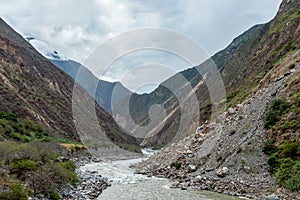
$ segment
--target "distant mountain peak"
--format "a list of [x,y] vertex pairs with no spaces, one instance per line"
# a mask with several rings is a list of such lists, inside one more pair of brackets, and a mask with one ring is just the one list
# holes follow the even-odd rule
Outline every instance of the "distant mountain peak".
[[53,50],[53,51],[46,54],[45,56],[47,59],[54,60],[66,61],[69,60],[65,55],[64,57],[59,54],[56,50]]
[[54,60],[65,61],[70,60],[65,56],[60,54],[58,51],[54,50],[50,47],[49,47],[50,45],[45,42],[38,39],[32,36],[23,36],[25,40],[31,44],[34,48],[38,50],[38,52],[42,54],[45,57],[50,60]]

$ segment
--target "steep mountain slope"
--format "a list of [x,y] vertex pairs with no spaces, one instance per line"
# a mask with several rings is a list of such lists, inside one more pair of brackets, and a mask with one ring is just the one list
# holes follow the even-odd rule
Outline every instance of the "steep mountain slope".
[[[299,1],[291,0],[293,1],[284,1],[276,17],[269,23],[255,26],[234,40],[227,48],[213,56],[212,59],[220,70],[225,86],[227,94],[227,105],[230,106],[240,102],[244,99],[251,93],[251,89],[256,87],[263,76],[281,59],[290,53],[293,52],[299,48]],[[153,137],[145,139],[142,144],[147,146],[154,146],[152,145],[162,146],[171,141],[178,129],[181,114],[178,108],[178,102],[174,94],[162,85],[150,94],[139,95],[135,94],[130,98],[130,113],[135,122],[141,125],[145,125],[149,124],[150,120],[148,113],[150,107],[155,104],[161,104],[169,114],[164,127]],[[200,110],[201,116],[192,116],[193,122],[189,125],[185,131],[187,135],[192,132],[200,123],[210,118],[211,108],[210,97],[205,83],[199,84],[202,78],[196,69],[201,70],[209,65],[210,60],[198,66],[179,73],[188,79],[195,92],[200,105]],[[179,85],[177,91],[184,90],[185,86],[175,81],[178,75],[176,75],[164,82]],[[125,124],[129,120],[125,118],[121,120]],[[123,114],[120,111],[119,115]]]
[[[121,83],[117,82],[112,83],[106,81],[100,80],[96,77],[85,67],[76,61],[70,60],[49,59],[50,61],[51,62],[74,79],[76,79],[77,72],[80,70],[80,73],[83,73],[84,79],[80,79],[81,81],[85,81],[79,83],[88,93],[88,94],[94,98],[100,107],[101,107],[108,112],[110,112],[111,106],[116,104],[122,99],[126,96],[130,95],[131,93],[129,90],[124,87]],[[112,94],[114,90],[115,87],[118,87],[118,94],[112,101]],[[91,90],[94,88],[92,84],[98,85],[97,86],[96,92]]]
[[[291,95],[283,97],[288,101],[293,102],[299,97],[300,87],[299,81],[300,65],[300,49],[285,58],[268,73],[265,79],[262,80],[260,87],[256,88],[254,94],[241,103],[234,107],[234,111],[226,112],[217,117],[216,121],[206,123],[205,126],[200,127],[196,132],[173,145],[163,148],[160,152],[141,163],[136,166],[137,172],[150,175],[158,175],[170,178],[174,181],[174,187],[190,187],[227,193],[235,195],[256,198],[274,193],[281,199],[299,199],[299,192],[292,193],[282,188],[276,191],[275,181],[271,175],[270,159],[264,152],[270,148],[267,138],[271,138],[282,144],[288,145],[298,143],[298,149],[300,146],[299,129],[299,119],[297,129],[294,125],[284,133],[266,133],[265,126],[265,115],[272,101],[283,96],[288,90]],[[295,172],[293,185],[288,187],[295,191],[300,189],[299,171],[288,170],[283,174],[287,180]],[[285,113],[295,120],[300,117],[299,106],[297,111],[297,106]],[[289,150],[285,148],[284,152],[293,152],[295,161],[299,155],[299,150]],[[276,156],[280,159],[282,152]],[[295,65],[293,69],[288,66]]]
[[176,143],[164,148],[158,153],[136,166],[137,172],[146,174],[163,176],[174,180],[174,187],[190,187],[244,196],[256,199],[299,199],[300,183],[300,102],[300,13],[300,2],[296,0],[284,0],[277,15],[273,20],[256,31],[247,41],[234,51],[232,56],[225,63],[221,69],[229,96],[227,101],[231,108],[216,117],[214,121],[209,121],[197,128],[195,132]]
[[[94,111],[98,117],[97,121],[88,121],[87,115],[89,110],[81,110],[80,112],[72,113],[72,93],[73,87],[77,89],[78,93],[75,100],[76,104],[83,104],[82,107],[95,104],[92,98],[77,84],[74,85],[74,81],[67,75],[52,64],[45,58],[41,55],[27,42],[1,19],[0,22],[0,61],[0,109],[4,111],[16,113],[21,118],[28,118],[37,120],[43,123],[51,130],[54,135],[70,139],[76,141],[80,139],[85,143],[89,140],[94,140],[94,145],[100,145],[113,146],[106,136],[110,137],[116,144],[136,147],[136,140],[120,130],[110,115],[107,114],[104,110],[97,106],[92,106]],[[106,135],[100,135],[99,130],[88,128],[81,132],[73,123],[84,122],[86,127],[93,127],[91,123],[99,123],[104,131]]]

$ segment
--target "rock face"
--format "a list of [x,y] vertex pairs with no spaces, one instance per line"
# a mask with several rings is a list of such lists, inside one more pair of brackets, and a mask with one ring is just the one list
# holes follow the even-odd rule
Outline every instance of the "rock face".
[[[258,89],[253,95],[237,106],[234,107],[235,112],[230,115],[222,114],[214,121],[205,123],[204,127],[198,128],[195,133],[170,146],[164,148],[158,153],[154,155],[145,161],[136,165],[136,172],[139,173],[158,176],[163,176],[174,180],[174,187],[190,187],[255,198],[259,197],[263,194],[270,194],[274,192],[275,184],[273,179],[268,172],[267,158],[262,151],[263,143],[266,139],[266,131],[264,128],[264,118],[266,110],[272,101],[290,76],[300,71],[300,65],[296,65],[295,71],[279,80],[275,77],[265,87]],[[300,56],[300,50],[292,56],[299,60]],[[286,196],[282,199],[293,199],[293,196],[288,197]],[[266,195],[266,199],[271,199],[274,197]],[[284,194],[280,193],[275,195],[279,196]],[[191,171],[191,166],[196,169]]]

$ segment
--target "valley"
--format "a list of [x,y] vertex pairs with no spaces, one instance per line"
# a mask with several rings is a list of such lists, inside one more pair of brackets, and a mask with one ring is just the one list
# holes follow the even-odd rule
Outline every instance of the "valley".
[[[85,199],[175,199],[225,200],[244,199],[273,200],[300,200],[300,0],[282,0],[277,13],[269,22],[253,26],[232,40],[229,45],[200,64],[178,72],[164,81],[151,93],[138,94],[129,90],[120,82],[110,82],[98,79],[91,69],[72,59],[61,57],[57,51],[40,52],[33,46],[35,37],[22,35],[12,28],[4,19],[0,18],[0,200]],[[107,46],[107,52],[100,52],[108,57],[122,51],[123,46],[138,43],[134,40],[147,40],[147,34],[123,43],[114,48]],[[180,41],[174,41],[175,47],[194,51]],[[124,66],[119,66],[115,73],[124,70]],[[76,43],[74,39],[74,43],[65,43],[71,46]],[[137,75],[132,73],[130,79]]]

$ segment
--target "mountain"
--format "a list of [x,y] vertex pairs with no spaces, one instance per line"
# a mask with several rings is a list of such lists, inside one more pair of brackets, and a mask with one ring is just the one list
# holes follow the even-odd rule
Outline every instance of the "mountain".
[[[66,138],[73,141],[80,141],[88,146],[93,147],[96,152],[98,148],[115,149],[119,149],[110,141],[114,141],[115,144],[124,148],[130,148],[138,150],[137,142],[135,138],[128,135],[119,128],[111,116],[101,108],[95,104],[94,100],[85,92],[81,86],[77,84],[66,74],[51,63],[41,55],[25,40],[1,19],[0,24],[0,110],[15,113],[21,118],[27,118],[39,121],[47,127],[51,132],[55,136]],[[96,117],[93,120],[90,113],[95,113]],[[72,91],[77,91],[76,96],[72,95]],[[99,129],[95,128],[99,125]]]
[[[123,109],[125,105],[129,103],[130,116],[139,126],[148,126],[151,120],[148,115],[148,111],[153,105],[158,104],[162,105],[168,115],[165,119],[165,124],[157,134],[144,140],[142,144],[148,146],[164,146],[174,139],[174,135],[177,134],[180,138],[191,133],[198,125],[200,123],[210,118],[211,106],[208,89],[206,85],[202,80],[204,79],[199,72],[204,74],[209,73],[210,69],[214,64],[221,71],[223,71],[226,65],[232,58],[235,52],[237,52],[240,47],[251,40],[258,35],[263,32],[266,25],[256,25],[238,37],[234,39],[232,43],[223,50],[217,53],[210,59],[198,66],[190,68],[176,74],[167,80],[160,84],[158,88],[149,94],[144,94],[140,95],[134,93],[129,100],[127,99],[115,106],[114,113],[118,120],[116,120],[134,134],[135,130],[135,126],[127,122],[131,121],[128,117],[121,114],[126,113]],[[192,116],[192,123],[185,127],[188,129],[181,130],[178,135],[179,124],[181,116],[180,105],[178,101],[178,96],[188,99],[192,98],[188,96],[184,96],[187,90],[191,91],[195,94],[200,105],[194,105],[194,108],[200,106],[200,110],[201,116]],[[183,84],[180,80],[179,82],[180,77],[184,77],[187,84]],[[148,132],[153,131],[150,129],[159,129],[154,126],[149,128]],[[171,86],[172,91],[165,86]],[[161,112],[158,116],[163,114]],[[192,87],[189,90],[188,87]]]
[[[113,83],[106,81],[98,79],[91,71],[81,64],[62,55],[56,51],[51,49],[48,44],[37,39],[31,36],[25,36],[24,38],[31,44],[46,58],[56,66],[70,76],[75,80],[77,75],[78,72],[82,73],[83,78],[76,80],[88,93],[91,96],[95,99],[99,106],[108,112],[111,112],[111,106],[116,104],[122,99],[126,96],[131,95],[131,92],[126,88],[119,82],[113,82]],[[115,95],[112,100],[112,95],[115,88],[119,89],[118,90],[118,95]],[[97,86],[96,91],[93,91],[96,84]]]
[[[296,0],[283,0],[276,17],[268,23],[255,28],[246,41],[242,42],[227,58],[221,57],[222,64],[218,66],[222,74],[228,95],[227,102],[227,108],[223,113],[218,113],[212,121],[208,120],[196,129],[193,133],[174,143],[162,148],[160,152],[135,166],[138,173],[169,178],[174,181],[173,186],[184,189],[188,187],[246,197],[252,199],[299,199],[300,182],[300,80],[300,1]],[[198,89],[199,94],[204,95],[203,90]]]
[[[213,61],[221,73],[227,94],[227,98],[226,102],[228,107],[232,106],[239,103],[247,97],[251,93],[252,89],[258,86],[261,79],[279,61],[299,48],[299,2],[294,0],[292,1],[284,1],[278,13],[274,19],[268,23],[254,26],[233,41],[228,47],[212,56],[212,59],[207,61],[200,65],[186,70],[174,75],[163,83],[152,93],[143,95],[133,94],[130,100],[130,114],[134,121],[141,126],[146,126],[151,123],[148,113],[152,105],[159,104],[165,109],[166,115],[164,119],[165,123],[163,127],[159,124],[155,127],[150,127],[154,130],[159,130],[156,135],[147,138],[141,143],[146,146],[164,146],[174,139],[176,133],[177,140],[192,133],[198,125],[211,117],[211,111],[212,107],[208,90],[205,82],[200,82],[204,78],[197,72],[202,70],[204,73],[208,73]],[[181,130],[180,121],[181,116],[180,105],[175,94],[187,90],[187,84],[179,83],[178,79],[181,75],[185,77],[193,89],[191,90],[197,97],[200,109],[200,116],[189,116],[192,120],[185,130]],[[127,123],[131,121],[127,116],[121,116],[124,111],[122,109],[128,100],[125,101],[117,106],[115,115],[118,116],[123,125],[134,132],[135,128],[131,123]],[[163,86],[165,85],[174,85],[173,91]],[[187,96],[187,102],[193,97]],[[205,81],[209,80],[209,75]]]
[[[108,112],[112,111],[111,110],[111,106],[116,104],[122,99],[126,96],[131,95],[131,92],[126,88],[119,82],[115,82],[113,83],[101,80],[94,76],[92,72],[87,69],[86,67],[75,61],[71,60],[62,60],[55,51],[51,55],[51,57],[48,56],[49,61],[53,63],[53,64],[73,78],[75,80],[78,72],[80,69],[80,72],[84,78],[80,80],[79,84],[88,92],[88,94],[94,98],[100,107],[101,107]],[[117,87],[118,89],[118,95],[112,99],[113,90]],[[92,91],[94,87],[94,85],[98,85],[96,91]]]

